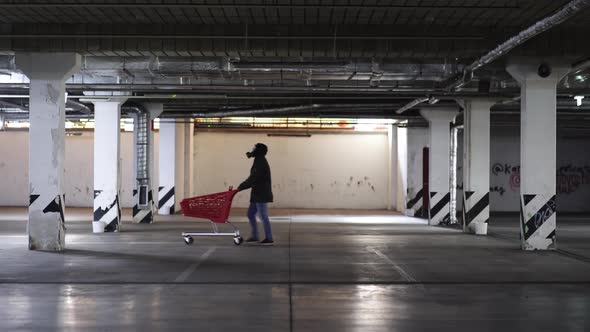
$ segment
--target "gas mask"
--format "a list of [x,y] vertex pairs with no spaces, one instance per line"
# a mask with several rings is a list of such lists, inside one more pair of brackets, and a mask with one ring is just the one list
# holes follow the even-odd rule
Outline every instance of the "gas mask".
[[246,155],[248,158],[252,158],[264,156],[266,155],[268,151],[268,147],[265,144],[261,143],[257,143],[252,149],[251,151],[246,153]]
[[247,158],[253,158],[255,156],[256,146],[254,146],[251,151],[247,152],[246,153]]

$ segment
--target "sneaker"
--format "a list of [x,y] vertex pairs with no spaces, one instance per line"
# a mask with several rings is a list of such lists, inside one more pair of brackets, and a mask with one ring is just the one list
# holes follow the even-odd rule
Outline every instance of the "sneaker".
[[246,243],[259,242],[259,240],[260,239],[251,237],[245,240]]
[[271,245],[275,242],[273,240],[269,240],[265,238],[264,240],[260,241],[260,244],[265,245]]

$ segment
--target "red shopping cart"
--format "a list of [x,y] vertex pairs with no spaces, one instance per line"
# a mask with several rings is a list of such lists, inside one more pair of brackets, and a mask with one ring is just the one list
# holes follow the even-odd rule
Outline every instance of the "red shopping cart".
[[[230,187],[228,191],[190,198],[185,199],[180,202],[183,215],[191,217],[209,219],[213,229],[213,233],[182,232],[183,240],[187,245],[191,245],[194,241],[193,236],[233,236],[234,245],[240,245],[243,241],[238,228],[233,225],[228,219],[232,201],[238,191]],[[234,229],[234,233],[220,233],[217,224],[228,224]]]

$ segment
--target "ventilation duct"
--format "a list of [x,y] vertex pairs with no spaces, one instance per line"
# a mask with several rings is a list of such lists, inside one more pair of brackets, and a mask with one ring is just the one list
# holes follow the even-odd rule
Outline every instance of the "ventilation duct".
[[450,90],[459,88],[470,82],[473,77],[473,73],[478,69],[494,61],[530,39],[566,21],[579,13],[584,9],[590,6],[590,0],[573,0],[551,15],[537,22],[531,26],[512,37],[469,65],[464,69],[462,77],[451,84],[446,88]]

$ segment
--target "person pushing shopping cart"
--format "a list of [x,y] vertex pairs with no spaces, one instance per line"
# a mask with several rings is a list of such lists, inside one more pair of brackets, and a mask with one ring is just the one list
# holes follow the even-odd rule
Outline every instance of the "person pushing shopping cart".
[[271,227],[268,215],[268,203],[273,202],[272,184],[271,177],[271,172],[269,164],[266,158],[268,152],[268,148],[265,144],[257,143],[250,152],[246,152],[247,158],[254,158],[253,164],[251,168],[249,177],[237,187],[239,192],[251,188],[250,204],[247,214],[251,228],[251,235],[245,242],[259,242],[259,236],[256,217],[257,213],[264,227],[265,237],[260,243],[266,245],[270,245],[274,244]]

